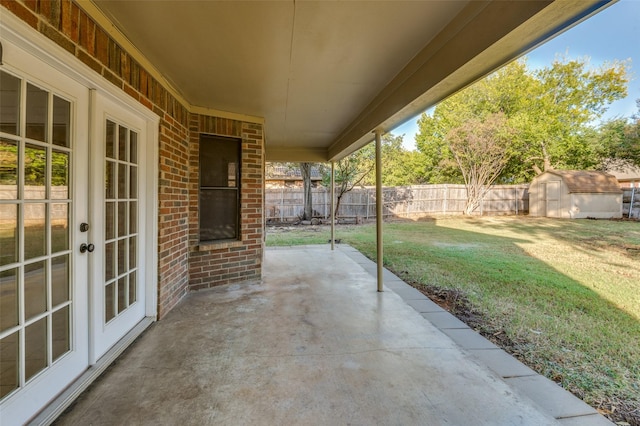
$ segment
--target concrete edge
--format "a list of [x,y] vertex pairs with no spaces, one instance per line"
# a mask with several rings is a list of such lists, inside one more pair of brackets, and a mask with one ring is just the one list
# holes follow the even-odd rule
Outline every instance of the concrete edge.
[[[592,407],[552,381],[537,373],[503,350],[492,343],[447,311],[441,308],[426,296],[385,268],[383,277],[385,290],[394,292],[438,329],[450,338],[477,363],[490,370],[518,393],[530,399],[544,411],[566,425],[578,424],[585,426],[615,425]],[[335,247],[356,262],[373,277],[377,277],[377,265],[350,245],[342,244]]]

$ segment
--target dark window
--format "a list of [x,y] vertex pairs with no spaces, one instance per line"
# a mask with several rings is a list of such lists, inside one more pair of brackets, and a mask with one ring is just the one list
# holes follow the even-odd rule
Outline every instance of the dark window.
[[200,241],[238,239],[239,235],[240,169],[240,161],[241,141],[237,139],[220,137],[208,135],[201,135],[199,153],[200,181],[199,207],[200,225]]

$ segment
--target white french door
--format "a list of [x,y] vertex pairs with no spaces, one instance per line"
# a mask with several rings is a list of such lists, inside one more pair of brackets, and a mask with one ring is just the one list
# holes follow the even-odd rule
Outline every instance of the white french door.
[[91,329],[90,362],[94,363],[112,346],[145,317],[145,270],[144,266],[145,252],[145,230],[140,220],[141,215],[145,210],[145,194],[139,189],[145,187],[144,146],[146,139],[146,123],[144,119],[115,101],[100,93],[95,93],[92,100],[93,108],[92,145],[90,151],[90,161],[92,172],[90,199],[91,206],[92,240],[97,256],[90,257],[91,295]]
[[0,69],[0,425],[23,424],[88,368],[88,256],[77,249],[88,238],[79,225],[88,221],[88,127],[89,93],[86,88],[43,62],[3,40],[5,62]]
[[88,78],[82,64],[66,63],[56,58],[50,51],[67,54],[8,16],[1,15],[3,30],[2,37],[3,63],[0,67],[0,422],[2,426],[21,425],[34,417],[67,388],[78,384],[89,367],[95,364],[101,369],[112,357],[104,355],[146,317],[146,323],[155,316],[156,266],[156,200],[157,148],[152,142],[157,138],[157,117],[122,94],[110,94],[114,90],[110,83]]

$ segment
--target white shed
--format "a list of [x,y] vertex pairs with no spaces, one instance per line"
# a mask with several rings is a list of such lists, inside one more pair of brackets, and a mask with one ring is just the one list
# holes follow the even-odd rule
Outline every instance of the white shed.
[[534,216],[541,216],[561,218],[622,218],[622,191],[616,177],[608,173],[592,171],[558,170],[551,170],[545,172],[533,179],[529,189],[529,215]]

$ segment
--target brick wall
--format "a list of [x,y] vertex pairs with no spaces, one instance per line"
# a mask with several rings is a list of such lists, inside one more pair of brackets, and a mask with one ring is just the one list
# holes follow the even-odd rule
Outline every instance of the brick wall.
[[[53,41],[90,68],[160,117],[159,140],[159,177],[158,294],[158,317],[162,317],[175,306],[188,291],[190,286],[194,289],[259,277],[262,257],[262,162],[263,134],[261,125],[193,114],[126,51],[77,4],[70,0],[0,0],[1,13],[11,12],[34,29]],[[242,218],[242,241],[231,247],[197,251],[197,213],[197,190],[194,198],[193,178],[197,178],[197,146],[200,132],[241,137],[243,141]],[[196,164],[192,163],[196,151]],[[190,280],[190,274],[198,275]]]
[[159,216],[158,231],[158,314],[160,318],[178,303],[188,290],[188,217],[189,195],[188,189],[189,155],[189,146],[188,129],[166,114],[160,122],[159,139],[159,153],[158,212]]
[[[190,204],[189,212],[190,280],[189,284],[192,291],[219,285],[260,278],[263,244],[263,146],[263,136],[262,125],[242,122],[234,120],[192,114],[190,121],[190,176],[189,180]],[[239,241],[225,242],[203,245],[199,245],[199,212],[198,207],[199,193],[199,142],[201,133],[240,138],[242,142],[241,179],[241,217]]]

